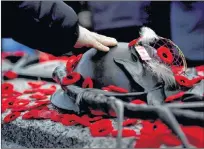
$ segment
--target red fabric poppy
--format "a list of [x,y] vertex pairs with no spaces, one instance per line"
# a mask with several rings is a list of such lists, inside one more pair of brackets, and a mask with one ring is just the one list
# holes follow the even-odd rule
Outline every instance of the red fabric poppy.
[[29,107],[27,106],[23,106],[19,107],[14,107],[10,110],[13,112],[23,112],[29,110]]
[[103,112],[104,111],[90,109],[92,115],[99,116],[107,115],[107,114]]
[[197,72],[202,71],[204,72],[204,65],[200,65],[202,66],[196,66],[195,68]]
[[170,102],[182,97],[182,96],[186,93],[182,91],[178,93],[167,97],[165,100],[165,102]]
[[134,46],[136,43],[137,45],[137,41],[138,42],[140,38],[136,38],[138,39],[135,39],[130,42],[129,41],[128,47]]
[[133,100],[129,103],[138,104],[145,104],[147,103],[139,99],[134,99],[136,100]]
[[176,75],[179,74],[181,74],[183,70],[183,66],[177,66],[174,65],[172,66],[171,67],[172,72]]
[[44,81],[37,81],[33,82],[28,82],[28,85],[32,88],[37,88],[41,87],[41,86],[46,84],[46,82]]
[[17,73],[14,72],[10,70],[6,72],[5,71],[4,76],[5,76],[10,79],[14,79],[18,77]]
[[8,108],[7,105],[2,104],[1,107],[1,112],[4,113],[7,109]]
[[37,115],[38,110],[32,110],[30,111],[25,113],[22,117],[22,119],[26,120],[29,119],[34,119]]
[[12,93],[14,88],[13,84],[9,83],[5,82],[7,83],[3,83],[1,87],[2,89],[2,94],[8,94]]
[[102,90],[111,92],[111,89],[107,87],[103,87]]
[[30,102],[30,100],[28,99],[22,99],[20,100],[16,100],[13,105],[14,109],[16,106],[16,108],[25,106],[29,104]]
[[97,121],[103,119],[103,117],[101,116],[97,116],[92,118],[89,117],[89,121],[92,122]]
[[54,94],[54,93],[56,90],[56,86],[52,85],[54,86],[52,86],[48,89],[39,89],[39,92],[46,95],[50,95]]
[[39,110],[38,112],[37,110],[36,116],[35,114],[34,118],[39,119],[50,119],[52,114],[52,111],[48,110]]
[[195,84],[199,82],[204,79],[204,76],[199,76],[195,78],[194,78],[191,80],[192,84]]
[[82,84],[82,88],[93,88],[93,82],[91,78],[89,77],[87,77]]
[[17,51],[13,53],[13,55],[19,57],[23,57],[25,54],[25,52],[21,51]]
[[78,55],[77,56],[77,61],[78,63],[81,59],[83,55],[84,54],[80,54]]
[[4,123],[8,123],[15,120],[16,119],[20,116],[21,112],[11,112],[11,113],[7,115],[4,119]]
[[134,125],[139,121],[136,119],[128,119],[124,121],[122,125],[123,127],[128,126]]
[[190,143],[195,146],[199,148],[203,148],[204,146],[204,139],[203,141],[204,135],[204,129],[203,127],[195,126],[181,126],[182,131],[183,130],[187,137]]
[[116,113],[114,112],[116,111],[110,110],[109,112],[109,116],[113,117],[117,117]]
[[163,137],[161,138],[162,140],[162,144],[164,144],[168,146],[173,146],[171,147],[176,146],[178,146],[182,144],[181,142],[174,134],[170,133],[169,134],[165,134],[161,136]]
[[62,84],[65,85],[70,85],[75,83],[80,80],[81,76],[80,74],[76,72],[71,72],[73,73],[68,74],[68,76],[63,78],[62,80]]
[[8,108],[12,108],[14,104],[17,99],[16,97],[9,97],[11,98],[7,98],[6,100],[3,100],[2,104],[6,107]]
[[174,58],[170,50],[171,49],[166,48],[168,47],[162,46],[157,49],[157,54],[160,58],[161,60],[168,64],[172,64],[174,59]]
[[[133,137],[138,136],[134,130],[130,129],[123,129],[122,132],[122,137]],[[112,137],[117,137],[118,133],[118,130],[113,130],[111,133]]]
[[193,85],[192,81],[187,78],[184,76],[176,75],[175,78],[176,81],[179,85],[187,87],[192,87]]
[[85,119],[80,117],[76,115],[73,115],[74,120],[81,125],[87,127],[89,127],[91,124],[88,119]]
[[93,137],[104,137],[110,135],[113,129],[112,123],[111,120],[106,119],[102,119],[102,120],[96,122],[90,125],[90,132]]
[[75,125],[77,124],[76,120],[75,120],[73,115],[67,114],[63,114],[60,122],[64,125],[66,126],[70,126]]
[[71,73],[75,67],[78,62],[77,59],[78,58],[74,55],[70,57],[69,58],[66,64],[66,68],[68,73]]
[[38,93],[34,94],[28,97],[33,98],[37,100],[43,100],[47,98],[48,97],[41,93]]
[[35,89],[37,88],[33,89],[29,89],[23,91],[25,92],[22,93],[26,94],[30,94],[35,93],[39,91],[39,89]]
[[111,85],[110,85],[107,87],[111,89],[111,91],[115,92],[124,93],[128,93],[128,90],[125,89],[117,86]]
[[53,110],[51,114],[51,115],[50,119],[55,122],[60,122],[63,115],[58,113],[58,112]]

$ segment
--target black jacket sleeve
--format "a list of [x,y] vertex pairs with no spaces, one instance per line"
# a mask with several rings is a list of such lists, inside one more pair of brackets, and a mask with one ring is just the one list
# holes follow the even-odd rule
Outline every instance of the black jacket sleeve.
[[72,49],[78,38],[79,30],[78,22],[78,18],[74,10],[62,1],[21,1],[13,2],[2,2],[2,20],[3,24],[2,25],[3,37],[8,35],[15,40],[32,48],[58,56],[68,52]]

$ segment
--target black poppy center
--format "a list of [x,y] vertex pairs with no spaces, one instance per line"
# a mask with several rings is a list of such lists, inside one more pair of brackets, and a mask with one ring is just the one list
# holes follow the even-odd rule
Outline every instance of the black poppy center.
[[10,119],[14,117],[16,115],[12,115],[11,114]]
[[166,59],[168,57],[166,53],[163,53],[163,55]]
[[105,129],[100,129],[99,132],[101,132],[105,131]]
[[73,76],[69,76],[71,75],[67,76],[68,79],[73,79]]

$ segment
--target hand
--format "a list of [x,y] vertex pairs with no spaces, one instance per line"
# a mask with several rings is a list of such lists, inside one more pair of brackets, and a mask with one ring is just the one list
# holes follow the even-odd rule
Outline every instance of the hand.
[[117,40],[113,38],[108,37],[101,35],[98,34],[90,31],[86,29],[83,27],[79,26],[79,37],[75,45],[73,46],[76,48],[88,47],[92,47],[101,51],[109,51],[109,47],[107,46],[113,46],[117,45]]

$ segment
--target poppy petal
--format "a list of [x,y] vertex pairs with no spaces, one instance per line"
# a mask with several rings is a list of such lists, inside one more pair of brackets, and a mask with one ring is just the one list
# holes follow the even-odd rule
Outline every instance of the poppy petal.
[[93,82],[91,78],[89,77],[87,77],[82,84],[82,88],[93,88]]
[[16,119],[20,116],[21,112],[11,112],[11,113],[7,115],[4,119],[4,123],[8,123],[15,120]]

